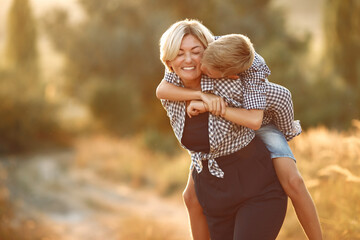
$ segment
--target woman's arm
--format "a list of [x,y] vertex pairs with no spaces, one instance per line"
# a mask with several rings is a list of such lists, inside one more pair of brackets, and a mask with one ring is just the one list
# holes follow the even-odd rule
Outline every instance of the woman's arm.
[[193,100],[189,102],[187,106],[187,113],[190,118],[193,116],[195,116],[201,113],[207,112],[207,108],[205,103],[202,101],[197,100]]
[[200,100],[201,98],[201,93],[203,93],[199,90],[195,90],[187,88],[180,87],[168,82],[167,81],[163,79],[158,86],[156,90],[156,95],[158,99],[164,99],[172,101],[183,101],[196,100]]

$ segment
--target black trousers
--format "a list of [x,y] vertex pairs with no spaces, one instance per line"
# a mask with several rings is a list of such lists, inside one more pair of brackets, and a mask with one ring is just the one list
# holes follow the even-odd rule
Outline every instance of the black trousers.
[[224,171],[225,175],[223,179],[212,176],[208,170],[207,162],[203,162],[203,171],[199,174],[194,169],[193,176],[197,196],[206,216],[209,227],[211,240],[271,240],[276,238],[285,218],[287,203],[287,197],[280,184],[277,177],[268,151],[263,143],[260,139],[255,137],[249,145],[237,152],[227,156],[221,157],[216,159],[221,169]]

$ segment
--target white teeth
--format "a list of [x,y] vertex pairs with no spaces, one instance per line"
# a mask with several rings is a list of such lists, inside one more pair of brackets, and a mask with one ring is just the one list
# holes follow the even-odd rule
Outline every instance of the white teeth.
[[195,67],[183,67],[183,70],[191,70],[195,69]]

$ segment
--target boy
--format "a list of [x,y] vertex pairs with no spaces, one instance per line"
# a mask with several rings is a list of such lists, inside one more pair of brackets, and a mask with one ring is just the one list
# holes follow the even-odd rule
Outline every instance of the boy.
[[[285,191],[292,201],[299,220],[305,232],[309,239],[322,239],[321,229],[315,207],[295,163],[295,159],[287,143],[291,139],[301,133],[301,128],[298,121],[294,121],[293,108],[291,94],[286,88],[267,81],[267,76],[271,73],[263,58],[255,52],[251,42],[246,36],[239,34],[230,34],[219,38],[210,44],[203,53],[201,70],[208,76],[224,82],[224,88],[231,88],[226,83],[227,79],[241,79],[237,82],[244,85],[244,93],[234,93],[234,98],[241,98],[243,103],[241,107],[249,110],[250,117],[261,118],[262,127],[255,132],[263,141],[270,152],[277,175]],[[198,236],[206,236],[206,228],[203,222],[204,218],[200,216],[201,207],[197,201],[192,179],[190,178],[184,193],[184,199],[189,213],[192,230],[202,228],[202,232],[193,233],[194,239]],[[210,99],[210,95],[202,93],[200,97],[194,97],[187,107],[189,117],[208,111],[215,115],[225,116],[227,107],[225,103],[217,98]],[[165,73],[165,79],[168,83],[162,81],[157,90],[157,96],[164,99],[175,100],[189,100],[189,91],[185,92],[183,88],[178,88],[170,84],[179,81],[174,73]],[[251,115],[253,110],[252,103],[261,99],[263,106],[255,110],[255,115]],[[227,106],[232,104],[231,99],[225,99]],[[250,128],[258,129],[261,125]],[[261,115],[258,114],[260,109]]]

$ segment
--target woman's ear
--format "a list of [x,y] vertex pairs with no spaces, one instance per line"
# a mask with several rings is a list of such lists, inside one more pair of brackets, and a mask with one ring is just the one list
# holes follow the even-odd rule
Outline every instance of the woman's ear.
[[168,68],[168,70],[169,68],[172,73],[173,71],[173,70],[172,66],[171,61],[167,60],[166,63],[166,64]]

